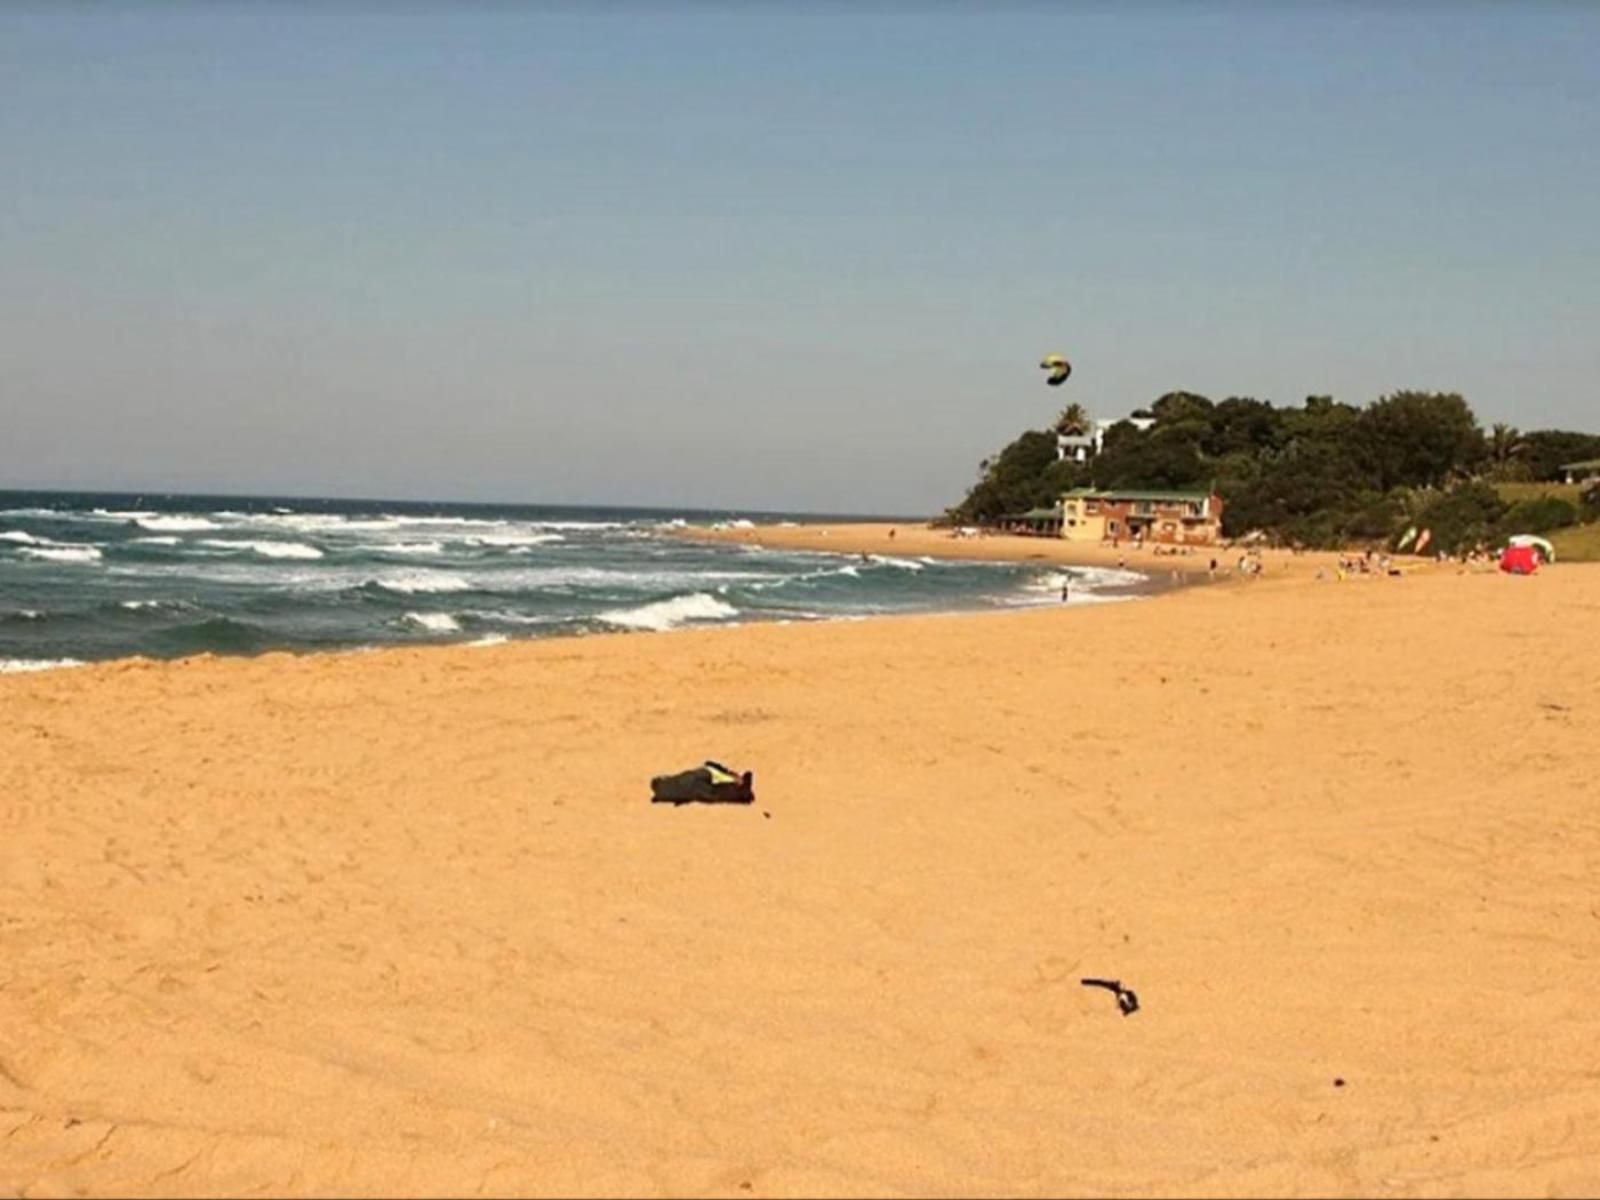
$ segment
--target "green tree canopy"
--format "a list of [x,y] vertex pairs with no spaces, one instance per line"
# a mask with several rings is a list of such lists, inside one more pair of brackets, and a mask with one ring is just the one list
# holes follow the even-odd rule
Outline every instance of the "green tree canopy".
[[1455,478],[1468,476],[1487,456],[1483,433],[1467,403],[1459,394],[1400,391],[1376,401],[1361,412],[1356,422],[1355,437],[1362,454],[1369,456],[1382,491],[1399,486],[1439,486]]
[[[1258,529],[1307,545],[1338,545],[1353,539],[1376,541],[1396,535],[1410,523],[1438,523],[1434,543],[1448,549],[1511,532],[1533,532],[1600,515],[1600,493],[1582,506],[1529,500],[1510,510],[1480,479],[1556,478],[1561,463],[1600,458],[1600,436],[1566,431],[1521,432],[1499,424],[1486,436],[1466,400],[1456,393],[1397,391],[1363,408],[1313,394],[1297,407],[1281,407],[1250,397],[1231,396],[1217,403],[1198,393],[1172,390],[1134,414],[1152,420],[1146,430],[1125,419],[1106,430],[1100,452],[1084,465],[1058,460],[1054,431],[1029,431],[981,466],[979,480],[951,516],[978,522],[1055,503],[1064,491],[1087,484],[1103,488],[1216,488],[1225,499],[1224,532],[1232,537]],[[1064,409],[1054,428],[1090,430],[1092,422],[1080,404]]]

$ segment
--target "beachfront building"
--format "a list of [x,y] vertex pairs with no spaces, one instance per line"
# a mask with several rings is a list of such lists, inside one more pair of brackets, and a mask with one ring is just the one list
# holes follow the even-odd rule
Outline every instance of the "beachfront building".
[[1060,508],[1046,508],[1040,507],[1026,512],[1004,515],[995,524],[1000,531],[1026,536],[1062,537],[1062,512]]
[[1135,540],[1170,545],[1206,545],[1220,540],[1223,500],[1212,491],[1105,489],[1079,488],[1065,494],[1062,498],[1060,536],[1075,541]]
[[1600,481],[1600,459],[1575,462],[1561,465],[1560,470],[1564,473],[1566,484],[1579,484]]

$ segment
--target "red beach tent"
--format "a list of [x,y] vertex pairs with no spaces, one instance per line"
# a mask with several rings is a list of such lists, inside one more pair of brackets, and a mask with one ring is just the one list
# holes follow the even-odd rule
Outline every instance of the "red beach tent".
[[1539,557],[1534,547],[1527,545],[1509,546],[1503,551],[1499,561],[1501,571],[1514,574],[1530,575],[1538,571]]

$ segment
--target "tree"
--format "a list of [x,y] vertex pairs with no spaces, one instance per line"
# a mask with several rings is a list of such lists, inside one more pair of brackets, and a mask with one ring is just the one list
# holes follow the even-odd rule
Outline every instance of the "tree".
[[1209,430],[1202,443],[1203,452],[1215,456],[1277,449],[1283,444],[1285,432],[1281,415],[1270,403],[1249,398],[1229,397],[1216,405],[1211,414]]
[[1455,488],[1432,499],[1412,519],[1417,528],[1432,530],[1432,546],[1447,552],[1466,551],[1493,539],[1496,526],[1508,508],[1493,487],[1481,482],[1472,482]]
[[1450,550],[1510,532],[1533,531],[1600,516],[1600,486],[1591,491],[1580,510],[1565,502],[1527,501],[1511,511],[1482,477],[1555,478],[1562,463],[1600,458],[1600,435],[1550,430],[1521,434],[1509,424],[1496,424],[1486,436],[1466,401],[1459,394],[1399,391],[1361,408],[1321,395],[1307,396],[1302,406],[1280,408],[1249,397],[1229,397],[1217,404],[1196,393],[1174,390],[1135,414],[1151,420],[1148,429],[1123,420],[1105,429],[1099,454],[1086,464],[1058,460],[1056,431],[1089,431],[1092,424],[1080,404],[1067,405],[1051,430],[1027,432],[980,467],[980,478],[961,505],[949,511],[955,520],[980,521],[1056,503],[1064,491],[1089,485],[1112,489],[1182,489],[1215,487],[1225,499],[1224,533],[1234,537],[1257,528],[1305,545],[1334,546],[1352,539],[1374,541],[1398,535],[1409,523],[1434,529],[1435,545]]
[[1091,431],[1093,423],[1086,409],[1077,401],[1066,406],[1056,420],[1054,428],[1058,434],[1073,436],[1085,436]]
[[1483,434],[1469,406],[1459,394],[1402,391],[1374,402],[1357,417],[1355,434],[1361,453],[1368,456],[1377,473],[1379,489],[1385,491],[1396,486],[1440,486],[1453,479],[1468,476],[1488,456]]
[[1560,430],[1540,430],[1524,434],[1521,439],[1523,446],[1522,459],[1531,480],[1552,481],[1561,478],[1560,466],[1564,463],[1593,460],[1600,457],[1600,435]]
[[1054,433],[1028,430],[996,455],[980,464],[981,477],[952,515],[966,521],[986,521],[1054,501],[1047,475],[1058,459]]
[[1113,440],[1108,432],[1104,448],[1091,465],[1092,476],[1097,486],[1104,488],[1184,488],[1199,484],[1207,478],[1207,470],[1201,459],[1195,442],[1183,431],[1163,430],[1158,426],[1142,435],[1129,423],[1134,436]]
[[1516,428],[1504,423],[1495,423],[1491,428],[1488,440],[1488,458],[1491,470],[1495,478],[1507,481],[1525,476],[1527,472],[1522,461],[1529,447]]
[[1209,424],[1214,408],[1213,403],[1203,395],[1181,391],[1175,391],[1163,395],[1152,404],[1149,410],[1159,423],[1174,425],[1191,421]]

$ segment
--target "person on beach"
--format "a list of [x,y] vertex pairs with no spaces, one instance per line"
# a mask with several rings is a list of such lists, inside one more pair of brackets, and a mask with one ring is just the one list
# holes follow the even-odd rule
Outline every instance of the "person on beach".
[[1070,579],[1064,578],[1062,583],[1060,597],[1063,603],[1068,602],[1070,590]]

